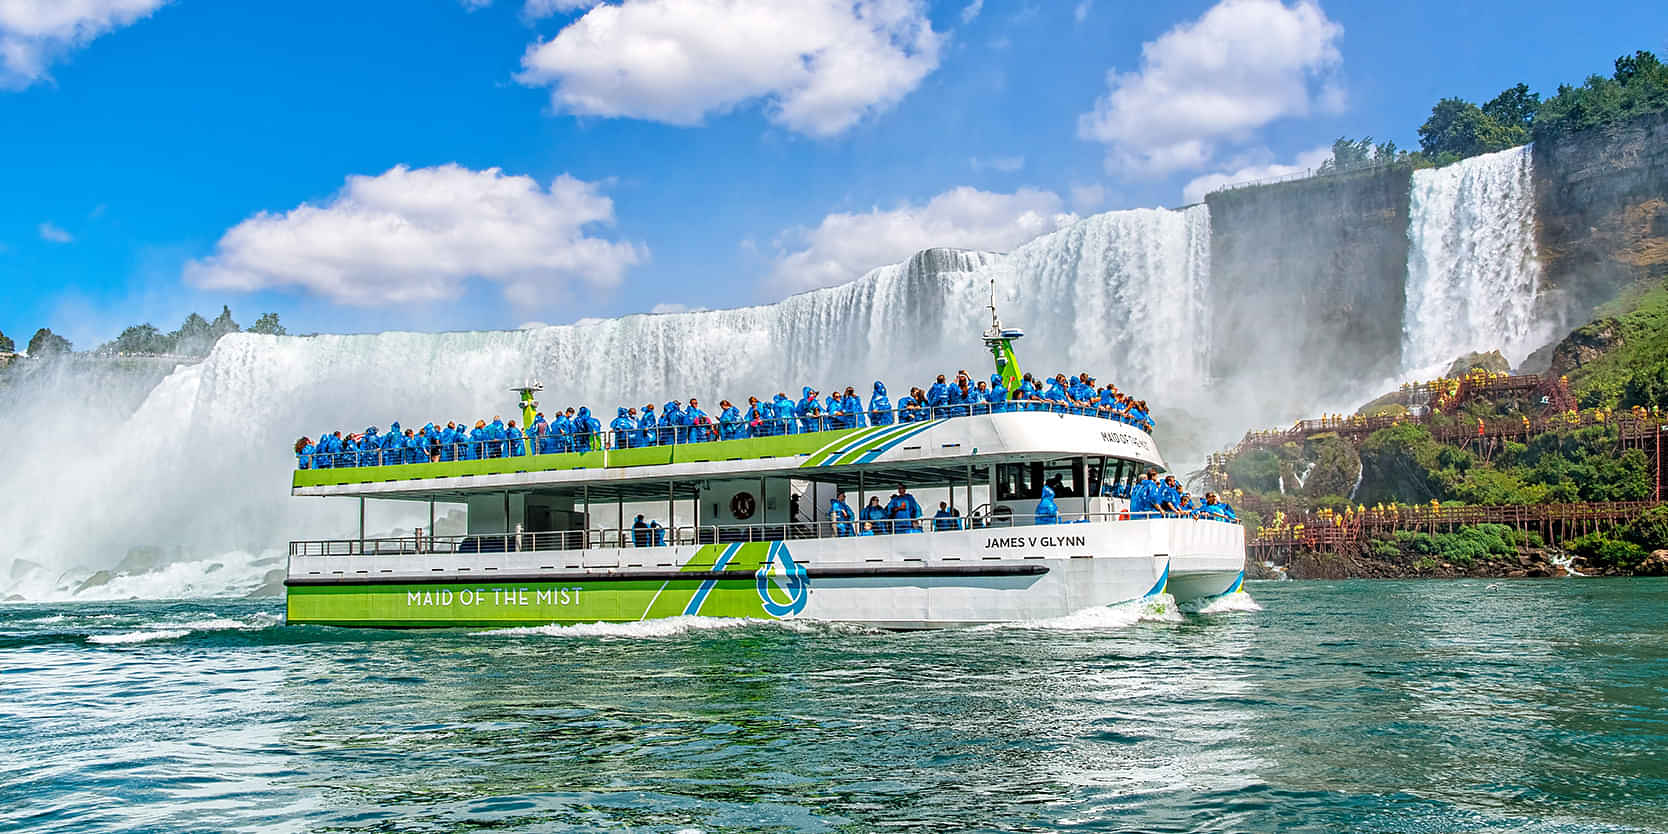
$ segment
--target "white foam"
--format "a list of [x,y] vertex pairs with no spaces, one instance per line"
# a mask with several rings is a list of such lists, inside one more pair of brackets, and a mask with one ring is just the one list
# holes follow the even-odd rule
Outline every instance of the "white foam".
[[88,642],[103,645],[116,645],[133,644],[161,640],[174,639],[185,636],[190,633],[190,629],[167,629],[163,630],[145,630],[105,635],[96,635],[88,637]]
[[1038,629],[1064,631],[1084,631],[1121,629],[1145,622],[1181,622],[1183,618],[1175,599],[1166,593],[1114,605],[1085,608],[1059,617],[994,624],[978,627],[982,629]]
[[1215,597],[1200,603],[1183,605],[1182,609],[1189,614],[1213,614],[1239,612],[1256,612],[1264,610],[1248,593],[1242,591]]

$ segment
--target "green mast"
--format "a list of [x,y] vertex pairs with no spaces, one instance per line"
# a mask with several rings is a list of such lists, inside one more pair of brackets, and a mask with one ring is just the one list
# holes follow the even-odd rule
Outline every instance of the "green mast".
[[995,281],[992,277],[990,284],[990,302],[988,306],[991,314],[991,327],[984,335],[983,339],[992,354],[996,371],[1010,395],[1018,388],[1023,375],[1013,348],[1013,341],[1023,336],[1023,331],[1017,328],[1003,328],[997,313],[995,302]]
[[542,390],[542,385],[536,381],[532,381],[523,386],[509,389],[520,394],[520,403],[523,417],[522,428],[525,437],[526,451],[530,455],[533,450],[532,444],[533,440],[530,429],[535,418],[538,406],[535,393]]

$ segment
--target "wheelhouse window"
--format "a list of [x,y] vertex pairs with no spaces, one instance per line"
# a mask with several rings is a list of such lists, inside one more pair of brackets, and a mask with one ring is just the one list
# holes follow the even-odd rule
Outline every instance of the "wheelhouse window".
[[1044,462],[1028,462],[1001,464],[997,467],[996,499],[1000,501],[1019,500],[1035,500],[1040,498],[1042,487],[1046,485],[1052,488],[1056,498],[1075,498],[1084,496],[1085,464],[1083,458],[1062,458]]

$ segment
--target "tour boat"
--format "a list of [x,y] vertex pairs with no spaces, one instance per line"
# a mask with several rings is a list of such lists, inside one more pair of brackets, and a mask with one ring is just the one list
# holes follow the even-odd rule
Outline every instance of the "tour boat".
[[[1091,414],[997,406],[902,423],[842,427],[744,439],[640,445],[604,432],[592,448],[541,455],[531,440],[520,455],[365,467],[302,468],[293,474],[292,496],[358,498],[360,535],[355,539],[292,541],[285,584],[289,623],[373,627],[504,627],[630,621],[686,616],[839,622],[888,629],[918,629],[1055,618],[1089,608],[1152,600],[1185,604],[1239,591],[1244,580],[1244,528],[1222,520],[1130,512],[1123,494],[1140,472],[1165,465],[1153,438],[1138,426]],[[367,499],[429,503],[429,527],[395,538],[366,538],[363,519]],[[901,485],[918,498],[926,516],[911,523],[847,521],[829,515],[837,493],[859,514],[873,495],[886,504]],[[1003,328],[992,305],[992,327],[983,337],[1010,392],[1022,376],[1012,344],[1022,333]],[[465,526],[459,536],[434,534],[435,504],[467,505]],[[538,384],[520,386],[524,426],[532,424]],[[1046,484],[1056,493],[1057,517],[1034,514]],[[639,513],[663,523],[660,529],[632,528]],[[955,517],[933,518],[939,500],[956,508]]]

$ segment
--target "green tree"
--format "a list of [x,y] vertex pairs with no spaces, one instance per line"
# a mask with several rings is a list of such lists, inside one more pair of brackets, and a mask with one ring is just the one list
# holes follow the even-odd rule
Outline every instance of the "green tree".
[[1528,134],[1540,105],[1540,94],[1531,92],[1526,84],[1520,83],[1502,92],[1482,107],[1483,112],[1498,124],[1508,128],[1521,128],[1526,142]]
[[0,352],[7,353],[15,352],[15,345],[13,341],[2,332],[0,332]]
[[130,354],[169,354],[173,348],[171,339],[149,323],[127,327],[112,343],[105,347],[112,352]]
[[28,352],[31,357],[49,356],[62,354],[66,354],[72,351],[72,345],[68,340],[54,333],[48,328],[41,328],[33,335],[28,344]]
[[222,313],[210,324],[210,333],[215,340],[229,333],[239,332],[242,328],[233,320],[228,306],[223,305]]
[[213,334],[211,324],[201,316],[193,311],[182,323],[179,329],[170,334],[170,338],[176,350],[187,355],[204,355],[211,349],[216,338]]
[[1640,115],[1668,110],[1668,67],[1652,52],[1638,51],[1615,59],[1612,76],[1592,75],[1580,86],[1560,85],[1557,94],[1542,102],[1535,119],[1534,128],[1537,136],[1548,137],[1603,126]]
[[1332,156],[1321,164],[1320,171],[1324,172],[1335,171],[1346,171],[1367,166],[1371,163],[1375,149],[1371,136],[1356,140],[1352,140],[1346,137],[1337,137],[1332,146]]
[[1527,129],[1516,126],[1502,125],[1477,105],[1459,98],[1444,98],[1433,107],[1431,115],[1418,131],[1423,153],[1439,163],[1461,159],[1522,144],[1529,139]]
[[247,332],[279,336],[286,335],[286,330],[279,322],[278,314],[271,312],[261,315]]

